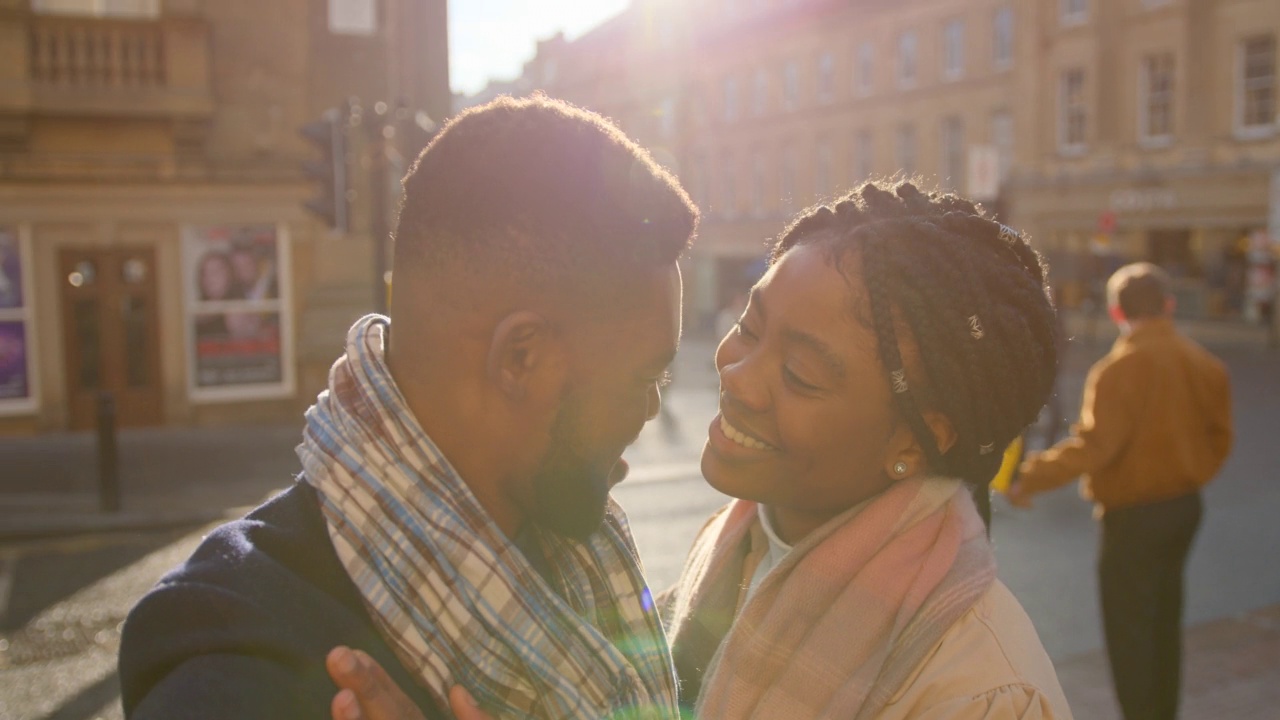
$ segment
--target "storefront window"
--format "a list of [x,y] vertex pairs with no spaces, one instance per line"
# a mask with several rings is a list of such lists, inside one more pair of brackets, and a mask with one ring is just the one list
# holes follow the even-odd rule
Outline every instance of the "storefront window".
[[190,393],[195,401],[239,400],[284,396],[292,393],[292,358],[285,288],[287,275],[287,244],[276,225],[187,227],[182,241],[188,303]]
[[30,412],[36,408],[36,389],[32,374],[35,364],[33,354],[30,290],[27,245],[16,227],[0,226],[0,415]]

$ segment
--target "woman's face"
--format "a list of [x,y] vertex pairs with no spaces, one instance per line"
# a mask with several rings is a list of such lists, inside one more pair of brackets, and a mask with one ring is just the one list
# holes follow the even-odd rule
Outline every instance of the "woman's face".
[[203,299],[210,300],[228,299],[231,281],[231,270],[228,262],[225,257],[216,255],[207,255],[203,260],[200,267],[200,283]]
[[720,412],[711,425],[702,457],[702,471],[710,484],[725,494],[770,505],[777,528],[792,543],[838,513],[885,489],[891,481],[888,472],[910,434],[905,423],[897,423],[886,373],[879,359],[876,335],[853,315],[858,304],[867,302],[855,263],[846,262],[852,282],[832,266],[824,249],[800,245],[783,256],[754,288],[742,320],[723,338],[715,357],[720,379]]

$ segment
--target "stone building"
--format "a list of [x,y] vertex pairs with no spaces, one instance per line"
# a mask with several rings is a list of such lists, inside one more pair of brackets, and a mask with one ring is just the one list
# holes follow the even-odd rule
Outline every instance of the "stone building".
[[1206,317],[1246,312],[1249,277],[1256,282],[1269,214],[1280,208],[1280,127],[1276,107],[1280,3],[1268,0],[792,0],[635,0],[623,13],[571,42],[559,37],[541,43],[519,86],[544,90],[609,115],[677,172],[704,212],[700,236],[685,273],[694,325],[710,326],[710,318],[761,271],[764,247],[794,212],[870,177],[908,173],[977,198],[1022,229],[1049,255],[1066,305],[1080,303],[1098,278],[1119,262],[1147,259],[1166,265],[1177,276],[1182,312]]
[[367,222],[347,234],[332,233],[302,208],[315,191],[300,166],[315,153],[297,129],[351,96],[397,101],[442,120],[449,112],[445,0],[0,0],[0,251],[0,434],[91,427],[101,392],[110,391],[123,425],[198,424],[295,417],[321,387],[348,322],[373,307],[373,264]]
[[1277,114],[1277,79],[1280,75],[1280,3],[1264,0],[1066,0],[1042,6],[1032,25],[1039,38],[1035,69],[1037,114],[1026,130],[1033,135],[1030,154],[1021,158],[1010,201],[1019,219],[1050,257],[1069,304],[1086,295],[1116,264],[1147,259],[1163,266],[1174,275],[1181,313],[1198,316],[1251,315],[1267,243],[1280,242],[1280,218],[1272,219],[1272,240],[1265,240],[1269,214],[1280,211],[1280,118]]

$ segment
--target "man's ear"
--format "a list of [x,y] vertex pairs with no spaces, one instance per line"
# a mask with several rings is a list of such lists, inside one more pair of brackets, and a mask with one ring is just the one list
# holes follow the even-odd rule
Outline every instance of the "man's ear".
[[1116,305],[1110,305],[1108,308],[1109,316],[1116,325],[1124,325],[1127,321],[1127,320],[1123,311],[1118,304]]
[[559,337],[545,317],[532,311],[516,311],[502,318],[495,327],[491,339],[486,364],[486,374],[493,386],[510,401],[521,402],[561,382],[563,374],[563,353]]

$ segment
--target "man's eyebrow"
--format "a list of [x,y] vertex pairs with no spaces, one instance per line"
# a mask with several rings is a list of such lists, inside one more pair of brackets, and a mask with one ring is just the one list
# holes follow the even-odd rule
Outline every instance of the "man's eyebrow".
[[783,337],[789,342],[805,346],[819,356],[823,363],[827,365],[834,374],[841,378],[846,376],[845,364],[836,352],[825,342],[812,334],[792,328],[786,328],[783,333]]

